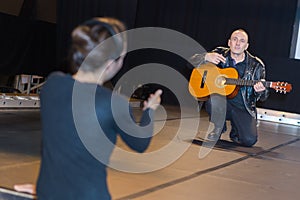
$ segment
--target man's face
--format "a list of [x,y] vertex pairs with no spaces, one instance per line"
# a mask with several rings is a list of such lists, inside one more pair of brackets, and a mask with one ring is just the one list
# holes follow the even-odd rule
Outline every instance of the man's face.
[[228,41],[228,46],[229,46],[232,53],[237,54],[242,54],[248,47],[249,46],[248,41],[248,37],[246,33],[238,30],[233,32],[229,40]]

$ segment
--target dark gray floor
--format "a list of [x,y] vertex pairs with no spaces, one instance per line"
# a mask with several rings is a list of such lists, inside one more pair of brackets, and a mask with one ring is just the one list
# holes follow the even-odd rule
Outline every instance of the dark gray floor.
[[[211,200],[227,199],[231,200],[260,199],[264,200],[299,199],[300,195],[300,132],[299,127],[260,121],[259,126],[259,142],[252,148],[238,147],[228,142],[228,134],[224,134],[221,141],[217,143],[209,155],[200,160],[198,156],[201,143],[194,143],[189,148],[178,160],[171,165],[154,172],[143,174],[130,174],[111,169],[108,170],[108,182],[113,199],[143,199],[147,200],[168,199],[174,200],[189,199],[196,200],[200,199]],[[40,162],[41,128],[40,123],[39,110],[0,110],[0,187],[11,188],[17,183],[34,183],[37,179]],[[165,124],[164,134],[155,136],[149,150],[159,148],[170,140],[180,121],[179,114],[176,109],[169,109],[168,114],[168,120]],[[201,117],[203,127],[198,128],[200,133],[208,123],[208,118],[204,113]],[[186,138],[182,142],[192,142]]]

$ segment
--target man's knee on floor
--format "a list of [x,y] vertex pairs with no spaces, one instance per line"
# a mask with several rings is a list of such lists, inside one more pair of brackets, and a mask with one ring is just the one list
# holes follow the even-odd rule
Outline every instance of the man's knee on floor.
[[247,147],[252,147],[257,141],[257,136],[255,137],[249,137],[241,138],[240,140],[240,144]]

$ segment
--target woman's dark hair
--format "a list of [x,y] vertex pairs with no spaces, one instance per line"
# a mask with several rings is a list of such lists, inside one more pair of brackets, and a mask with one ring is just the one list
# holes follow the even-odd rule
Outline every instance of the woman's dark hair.
[[120,55],[124,48],[124,42],[126,42],[126,38],[119,36],[112,37],[111,42],[107,42],[99,48],[97,46],[104,41],[110,37],[121,32],[125,31],[125,25],[120,21],[114,18],[102,17],[104,18],[94,18],[87,21],[75,28],[72,33],[72,41],[70,50],[68,58],[70,67],[70,71],[72,74],[76,73],[81,66],[84,60],[93,49],[93,56],[89,56],[88,62],[80,69],[84,70],[93,71],[107,61],[107,59],[117,59]]

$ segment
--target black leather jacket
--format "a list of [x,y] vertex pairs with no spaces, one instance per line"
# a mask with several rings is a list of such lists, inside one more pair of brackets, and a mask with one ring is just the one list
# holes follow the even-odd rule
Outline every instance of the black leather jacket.
[[[269,90],[267,88],[265,91],[257,93],[252,86],[245,86],[240,88],[242,94],[245,107],[252,117],[256,118],[257,114],[256,107],[256,103],[258,100],[262,101],[266,100],[269,94]],[[239,78],[241,78],[247,80],[258,80],[265,79],[265,67],[262,61],[258,58],[252,55],[247,51],[246,52],[246,57],[245,55],[246,63],[246,70],[245,68],[244,76]],[[191,57],[190,62],[194,67],[199,67],[200,65],[205,63],[204,56],[205,58],[205,54],[195,54],[195,55]],[[222,54],[225,58],[229,56],[230,54],[230,48],[220,47],[215,48],[212,52],[216,52]],[[221,63],[217,66],[221,68],[222,68],[226,67],[227,63]]]

